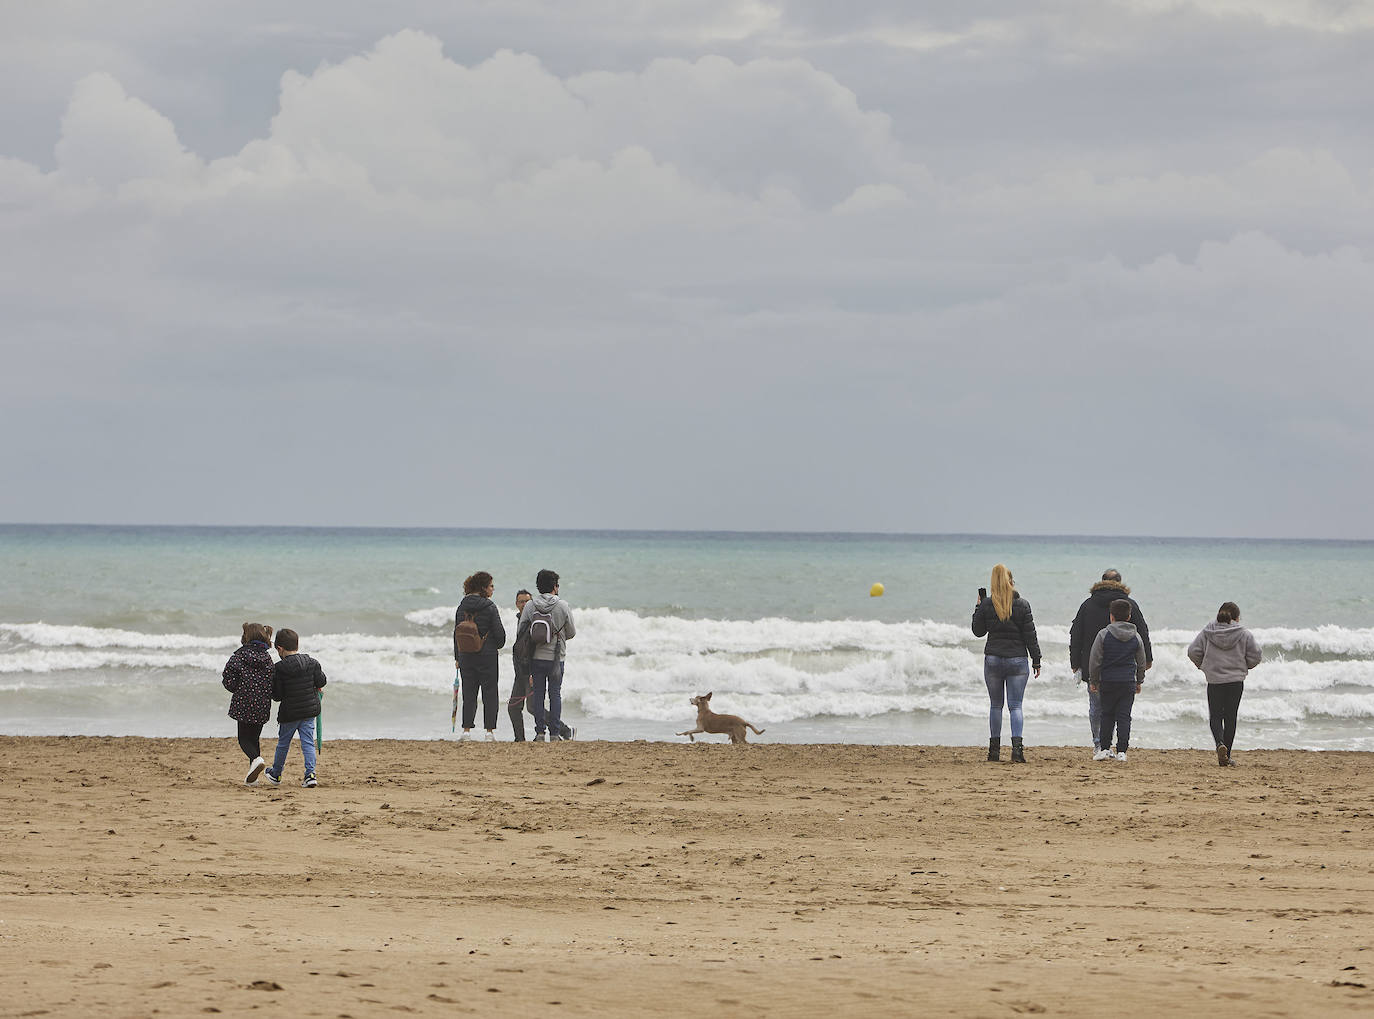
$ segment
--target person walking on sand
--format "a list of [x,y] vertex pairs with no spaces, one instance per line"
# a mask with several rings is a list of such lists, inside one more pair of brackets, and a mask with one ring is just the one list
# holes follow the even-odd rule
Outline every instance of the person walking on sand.
[[320,715],[321,691],[328,681],[318,661],[299,651],[299,635],[292,629],[278,629],[274,644],[280,659],[274,668],[272,679],[272,699],[280,702],[278,713],[279,731],[273,766],[264,770],[261,777],[271,786],[279,785],[293,736],[298,735],[304,759],[303,789],[317,787],[316,766],[316,718]]
[[522,631],[528,626],[533,650],[531,656],[532,693],[531,706],[535,721],[535,741],[546,741],[553,742],[572,737],[573,729],[566,738],[561,735],[562,686],[567,642],[577,634],[569,605],[559,597],[559,574],[545,568],[536,575],[537,594],[521,612],[520,627]]
[[[1125,763],[1130,740],[1133,703],[1136,695],[1141,692],[1146,670],[1146,662],[1143,642],[1131,620],[1131,603],[1125,599],[1115,599],[1110,606],[1110,624],[1098,633],[1090,650],[1088,662],[1090,688],[1100,691],[1101,714],[1100,747],[1092,756],[1095,761],[1115,760]],[[1111,753],[1113,729],[1116,733],[1116,754]]]
[[1127,600],[1131,607],[1131,619],[1143,644],[1147,672],[1152,666],[1152,648],[1148,626],[1138,604],[1130,595],[1131,589],[1122,582],[1122,575],[1118,570],[1109,568],[1103,572],[1101,580],[1091,586],[1089,597],[1082,602],[1070,627],[1069,649],[1071,670],[1078,676],[1078,682],[1088,683],[1089,716],[1094,752],[1103,748],[1100,738],[1100,693],[1094,690],[1089,682],[1088,658],[1097,634],[1110,624],[1110,604],[1117,599]]
[[1206,676],[1210,726],[1216,746],[1217,761],[1220,766],[1234,766],[1233,754],[1235,742],[1238,710],[1248,672],[1260,664],[1263,651],[1251,632],[1240,625],[1240,610],[1236,603],[1228,601],[1220,606],[1216,619],[1199,632],[1187,650],[1188,657]]
[[[506,636],[499,609],[491,599],[494,589],[494,581],[490,572],[480,571],[465,579],[463,586],[465,595],[456,612],[454,638],[455,661],[461,678],[462,698],[462,733],[459,741],[471,741],[479,691],[482,701],[486,742],[494,741],[499,709],[499,651],[505,644]],[[469,627],[464,627],[464,623],[475,624],[475,632]]]
[[984,677],[990,701],[988,762],[1000,760],[1003,703],[1011,715],[1012,763],[1025,763],[1023,736],[1023,699],[1032,669],[1038,679],[1041,669],[1041,654],[1030,604],[1015,590],[1011,572],[1002,564],[997,564],[991,572],[990,593],[985,596],[981,590],[972,617],[972,631],[978,638],[986,635]]
[[[507,707],[512,726],[515,741],[522,742],[526,739],[523,713],[528,710],[533,715],[531,658],[521,653],[529,650],[527,642],[519,641],[520,625],[519,621],[525,605],[533,598],[529,591],[523,588],[516,594],[516,626],[517,638],[511,643],[514,678],[511,695]],[[576,730],[560,719],[558,733],[562,740],[572,740]]]
[[265,624],[246,622],[242,624],[241,646],[231,655],[222,672],[222,685],[232,694],[227,715],[236,720],[238,744],[249,761],[249,769],[244,780],[245,786],[255,786],[266,765],[260,751],[260,738],[263,727],[271,716],[273,661],[269,650],[273,629]]

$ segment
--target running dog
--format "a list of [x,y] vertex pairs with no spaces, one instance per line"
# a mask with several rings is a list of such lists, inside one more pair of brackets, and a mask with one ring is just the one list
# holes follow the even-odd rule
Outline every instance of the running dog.
[[736,715],[714,713],[710,708],[709,704],[713,691],[706,694],[692,697],[689,702],[697,708],[698,714],[695,729],[676,734],[687,735],[695,743],[695,733],[728,734],[732,743],[747,743],[746,727],[761,735],[766,730],[760,729]]

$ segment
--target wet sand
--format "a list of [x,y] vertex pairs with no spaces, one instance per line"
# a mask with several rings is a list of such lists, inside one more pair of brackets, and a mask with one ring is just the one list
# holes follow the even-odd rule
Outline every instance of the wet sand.
[[1084,750],[1030,748],[1030,765],[985,764],[981,749],[640,743],[502,744],[344,742],[325,745],[317,790],[299,789],[300,750],[293,749],[282,788],[245,788],[235,741],[0,737],[0,759],[8,777],[0,802],[0,1016],[273,1014],[338,1017],[401,1014],[736,1015],[1112,1015],[1127,1006],[1169,1015],[1371,1015],[1374,1007],[1374,760],[1359,753],[1245,752],[1234,770],[1197,751],[1132,751],[1128,764],[1093,764]]

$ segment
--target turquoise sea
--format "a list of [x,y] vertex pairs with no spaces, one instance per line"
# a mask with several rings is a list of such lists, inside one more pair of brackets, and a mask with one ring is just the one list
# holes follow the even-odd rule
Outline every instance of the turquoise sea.
[[[768,729],[761,741],[976,744],[986,740],[987,710],[979,642],[968,629],[972,605],[993,564],[1005,562],[1034,610],[1046,661],[1042,676],[1029,685],[1026,703],[1027,744],[1089,745],[1085,692],[1067,669],[1067,627],[1089,587],[1108,566],[1120,569],[1149,621],[1157,659],[1136,708],[1133,746],[1210,748],[1203,681],[1183,653],[1222,600],[1235,600],[1265,649],[1265,660],[1247,682],[1238,746],[1374,750],[1374,607],[1361,582],[1374,565],[1374,542],[1141,538],[210,527],[0,526],[0,731],[10,734],[227,735],[233,731],[219,674],[246,619],[295,628],[328,673],[325,738],[450,738],[452,620],[464,576],[482,568],[496,576],[496,601],[507,606],[542,566],[557,570],[580,631],[569,650],[564,711],[583,739],[672,740],[694,721],[689,696],[714,690],[713,704]],[[502,694],[510,683],[509,658],[503,657]],[[869,597],[873,582],[885,584],[885,596]],[[503,709],[499,737],[510,738]]]

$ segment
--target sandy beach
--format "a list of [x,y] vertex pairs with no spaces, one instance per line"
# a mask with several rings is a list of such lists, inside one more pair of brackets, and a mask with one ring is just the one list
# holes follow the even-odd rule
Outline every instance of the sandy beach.
[[5,737],[0,901],[0,1016],[279,1014],[337,1017],[394,1014],[736,1014],[1109,1015],[1127,1005],[1169,1015],[1368,1015],[1374,1008],[1374,787],[1367,753],[1245,752],[1231,770],[1201,752],[1133,750],[1128,764],[1092,764],[1083,750],[1031,748],[1029,766],[984,763],[981,749],[640,743],[474,744],[375,741],[325,745],[318,790],[299,789],[300,751],[294,750],[281,789],[244,788],[234,741]]

